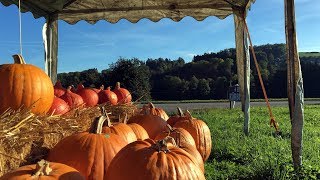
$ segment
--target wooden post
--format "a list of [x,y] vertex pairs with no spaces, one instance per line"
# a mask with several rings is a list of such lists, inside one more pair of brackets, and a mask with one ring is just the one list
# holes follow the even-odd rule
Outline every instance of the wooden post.
[[58,20],[54,20],[54,19],[50,17],[46,19],[46,22],[43,28],[43,36],[45,51],[45,71],[47,74],[51,79],[54,85],[57,80],[57,69],[58,57],[57,59],[58,53]]
[[302,165],[302,151],[303,145],[302,141],[303,133],[304,109],[304,95],[303,82],[300,62],[297,45],[296,29],[295,24],[295,9],[294,0],[285,0],[285,23],[286,39],[287,61],[287,66],[288,74],[287,72],[288,85],[288,98],[290,114],[292,128],[291,131],[291,144],[293,164],[296,170]]
[[238,82],[240,89],[240,94],[242,106],[242,110],[244,113],[245,118],[244,123],[244,133],[249,136],[250,118],[250,57],[248,43],[247,35],[245,30],[244,11],[234,11],[235,32],[236,46],[237,66]]

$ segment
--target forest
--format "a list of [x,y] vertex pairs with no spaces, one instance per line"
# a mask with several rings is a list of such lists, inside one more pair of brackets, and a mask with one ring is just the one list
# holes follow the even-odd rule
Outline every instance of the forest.
[[[148,59],[144,61],[137,58],[128,59],[120,57],[115,63],[109,64],[109,67],[100,72],[96,69],[90,69],[79,72],[58,73],[58,79],[64,87],[81,83],[85,86],[99,88],[102,84],[105,87],[111,86],[111,90],[116,82],[121,82],[123,88],[127,88],[132,94],[134,99],[149,100],[166,100],[217,99],[228,99],[227,95],[230,84],[235,85],[237,81],[236,53],[234,48],[228,48],[215,53],[206,53],[194,56],[191,62],[187,62],[182,58],[172,60],[167,58]],[[265,87],[269,98],[282,98],[287,97],[287,80],[286,49],[285,44],[268,44],[254,47]],[[305,55],[300,57],[304,86],[305,98],[313,98],[320,97],[320,83],[315,83],[320,75],[320,56],[307,56]],[[263,95],[251,53],[251,93],[251,98],[263,98]]]

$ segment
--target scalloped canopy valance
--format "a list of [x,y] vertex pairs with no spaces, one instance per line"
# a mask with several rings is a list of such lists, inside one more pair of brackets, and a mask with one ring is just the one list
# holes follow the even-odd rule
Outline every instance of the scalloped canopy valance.
[[[187,16],[193,17],[195,19],[200,21],[209,16],[215,16],[221,19],[223,19],[233,13],[233,9],[248,9],[255,0],[21,0],[21,12],[31,12],[35,18],[43,17],[47,18],[48,17],[62,20],[70,24],[74,24],[83,19],[89,23],[93,24],[100,20],[105,20],[111,23],[115,23],[122,19],[126,19],[133,23],[137,22],[141,19],[146,18],[155,22],[167,17],[174,21],[178,21]],[[3,5],[8,6],[14,4],[18,4],[19,0],[0,0]]]

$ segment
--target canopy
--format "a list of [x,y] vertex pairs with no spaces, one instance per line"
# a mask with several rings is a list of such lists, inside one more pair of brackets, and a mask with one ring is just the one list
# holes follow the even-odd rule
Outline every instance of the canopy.
[[[126,19],[133,23],[138,21],[143,18],[147,18],[155,22],[160,20],[163,18],[169,18],[175,21],[179,21],[186,16],[190,16],[200,21],[209,16],[215,16],[221,19],[223,19],[229,15],[233,14],[233,9],[245,9],[250,7],[251,3],[256,0],[23,0],[21,3],[21,11],[26,12],[30,11],[33,14],[35,18],[43,17],[47,18],[52,16],[55,19],[63,20],[68,23],[74,24],[81,20],[84,20],[92,24],[93,24],[100,20],[105,20],[112,23],[116,23],[121,19]],[[19,0],[0,0],[3,5],[8,6],[12,4],[18,4]]]

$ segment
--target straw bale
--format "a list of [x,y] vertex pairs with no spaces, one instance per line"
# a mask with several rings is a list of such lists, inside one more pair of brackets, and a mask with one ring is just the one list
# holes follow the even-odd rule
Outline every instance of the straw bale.
[[[98,105],[97,107],[83,108],[74,109],[62,116],[49,115],[41,116],[37,116],[30,112],[30,110],[8,110],[0,115],[0,177],[7,172],[23,165],[32,164],[46,157],[50,149],[56,145],[61,139],[75,133],[88,130],[94,118],[101,115],[101,111]],[[110,115],[110,119],[114,122],[125,116],[126,113],[128,117],[136,114],[138,109],[136,105],[122,105],[112,106],[104,104],[105,109]]]

